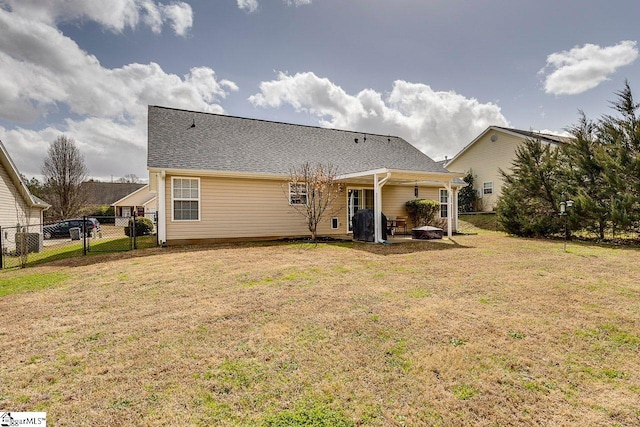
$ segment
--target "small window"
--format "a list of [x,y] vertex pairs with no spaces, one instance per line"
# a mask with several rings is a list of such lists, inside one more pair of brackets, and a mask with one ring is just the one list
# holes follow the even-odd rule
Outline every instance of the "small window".
[[331,229],[336,230],[339,228],[339,221],[338,217],[334,217],[332,218],[331,219]]
[[307,205],[307,185],[304,183],[289,183],[289,201],[290,205]]
[[199,178],[172,178],[172,214],[174,221],[198,221],[200,216],[200,182]]
[[483,194],[492,194],[493,192],[493,182],[484,182],[483,185]]
[[440,205],[440,217],[443,218],[448,218],[448,191],[445,189],[440,189],[439,191]]

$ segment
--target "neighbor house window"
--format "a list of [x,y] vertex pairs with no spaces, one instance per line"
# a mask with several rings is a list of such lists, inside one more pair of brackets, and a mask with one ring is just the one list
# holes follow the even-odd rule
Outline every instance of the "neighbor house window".
[[306,205],[307,201],[307,187],[306,183],[289,183],[289,201],[290,205]]
[[440,217],[443,218],[448,218],[448,191],[445,189],[440,189],[439,191],[440,207]]
[[180,178],[174,177],[172,180],[172,217],[174,221],[196,221],[200,220],[200,178]]
[[492,194],[493,192],[493,182],[484,182],[483,185],[483,194]]
[[332,217],[331,220],[331,229],[335,230],[339,228],[339,221],[338,217]]

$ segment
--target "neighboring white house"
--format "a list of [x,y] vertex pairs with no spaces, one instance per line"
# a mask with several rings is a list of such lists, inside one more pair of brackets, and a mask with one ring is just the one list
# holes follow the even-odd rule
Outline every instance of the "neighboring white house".
[[157,197],[155,193],[151,194],[148,183],[147,184],[112,204],[115,210],[116,221],[116,225],[126,226],[129,218],[135,213],[138,217],[143,216],[149,217],[157,212]]
[[495,126],[490,126],[466,146],[449,161],[445,165],[446,170],[466,173],[471,170],[474,177],[474,188],[479,199],[479,210],[487,212],[493,211],[502,192],[503,180],[500,170],[508,172],[515,158],[516,148],[528,139],[539,139],[544,143],[556,146],[567,142],[569,138],[560,136]]
[[337,167],[342,195],[333,207],[340,212],[318,227],[318,235],[345,237],[351,236],[352,217],[358,209],[369,208],[375,211],[375,241],[382,241],[381,212],[389,218],[406,218],[405,202],[417,197],[434,199],[441,203],[441,216],[447,219],[447,232],[450,236],[457,223],[457,190],[464,183],[459,179],[463,174],[449,172],[406,141],[398,137],[291,124],[150,106],[148,121],[148,163],[150,190],[158,195],[158,241],[169,244],[240,239],[268,239],[309,235],[305,219],[292,210],[291,205],[305,202],[298,196],[293,198],[289,181],[291,171],[306,162]]
[[[29,232],[41,232],[43,220],[43,212],[51,206],[38,198],[32,195],[22,180],[18,171],[2,142],[0,140],[0,227],[16,227],[19,225],[22,227],[29,226]],[[33,231],[37,228],[40,231]]]

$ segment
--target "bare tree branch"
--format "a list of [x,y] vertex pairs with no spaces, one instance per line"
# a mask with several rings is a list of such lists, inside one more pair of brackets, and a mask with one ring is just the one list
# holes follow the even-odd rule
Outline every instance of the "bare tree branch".
[[308,228],[314,241],[317,239],[317,228],[327,213],[336,211],[335,202],[339,195],[339,185],[336,181],[337,172],[337,168],[331,164],[327,165],[318,164],[312,165],[308,162],[297,168],[290,171],[289,189],[286,193],[292,208],[298,213],[306,219]]
[[51,196],[52,208],[60,218],[65,218],[75,216],[83,205],[86,198],[80,187],[87,176],[87,169],[84,163],[84,159],[76,145],[74,140],[64,135],[60,135],[50,146],[41,171]]

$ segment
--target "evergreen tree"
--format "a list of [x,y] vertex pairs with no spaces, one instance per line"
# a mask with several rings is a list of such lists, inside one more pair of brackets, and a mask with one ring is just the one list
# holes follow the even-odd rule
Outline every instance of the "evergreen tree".
[[587,119],[583,112],[580,112],[581,116],[578,124],[572,127],[569,131],[573,138],[563,147],[564,157],[564,173],[568,188],[567,193],[575,202],[575,208],[571,218],[573,219],[572,228],[581,228],[593,232],[602,240],[611,218],[612,204],[612,189],[607,183],[605,175],[606,166],[611,161],[602,144],[596,134],[596,125],[591,121]]
[[464,213],[476,211],[475,206],[477,199],[476,191],[474,187],[474,179],[472,170],[469,170],[466,175],[463,179],[467,185],[461,188],[458,194],[458,208],[460,213]]
[[512,164],[511,173],[500,170],[505,183],[501,197],[496,208],[498,220],[507,232],[521,236],[547,236],[558,232],[562,226],[558,213],[558,204],[561,191],[561,174],[559,160],[559,153],[556,147],[543,143],[538,139],[529,139],[516,149],[516,156]]
[[607,115],[600,120],[598,126],[598,136],[601,141],[606,152],[604,167],[605,181],[611,192],[611,217],[613,234],[619,230],[627,230],[637,227],[640,220],[640,119],[638,115],[640,105],[634,101],[629,82],[625,81],[624,89],[617,93],[617,100],[612,102],[612,107],[619,114],[615,116]]

